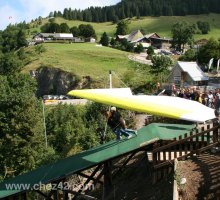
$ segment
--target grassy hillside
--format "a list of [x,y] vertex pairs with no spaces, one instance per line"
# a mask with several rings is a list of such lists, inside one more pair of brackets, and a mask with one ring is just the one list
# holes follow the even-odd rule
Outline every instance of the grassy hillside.
[[[209,15],[205,15],[183,16],[176,16],[172,17],[168,16],[156,17],[143,17],[139,20],[133,18],[129,26],[130,31],[138,29],[143,29],[145,33],[157,32],[161,37],[171,37],[171,33],[170,31],[173,24],[174,23],[180,21],[187,21],[191,23],[191,24],[195,23],[200,20],[200,21],[204,21],[209,22],[211,28],[211,32],[207,35],[195,35],[195,39],[208,38],[213,37],[217,39],[220,37],[220,14],[210,14]],[[100,38],[100,36],[104,31],[108,33],[110,36],[114,36],[114,34],[116,30],[116,25],[111,23],[112,22],[109,22],[105,23],[90,23],[94,28],[97,34],[98,38]],[[80,24],[88,24],[88,22],[66,20],[62,18],[56,18],[55,22],[57,23],[61,23],[66,22],[69,26],[70,27],[77,26]],[[47,19],[42,22],[45,23],[47,22]],[[39,27],[37,30],[40,31]]]
[[[49,66],[56,67],[62,69],[66,71],[75,73],[80,76],[90,76],[95,79],[101,81],[103,80],[103,84],[108,84],[108,74],[110,69],[117,73],[118,76],[121,76],[130,66],[138,65],[133,62],[129,61],[127,52],[120,51],[112,48],[96,46],[95,44],[85,43],[62,44],[52,43],[46,43],[42,45],[46,48],[46,52],[42,53],[36,57],[34,55],[32,58],[33,61],[24,68],[24,72],[28,72],[41,66]],[[114,80],[113,82],[118,84],[119,80]],[[28,47],[30,52],[34,47]]]

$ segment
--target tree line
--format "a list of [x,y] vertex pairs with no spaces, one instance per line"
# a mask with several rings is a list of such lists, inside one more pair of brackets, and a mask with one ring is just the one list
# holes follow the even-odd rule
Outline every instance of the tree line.
[[183,0],[185,1],[179,0],[122,0],[121,2],[113,6],[97,7],[90,7],[84,10],[80,10],[68,8],[64,8],[63,13],[59,11],[50,12],[49,17],[62,17],[69,20],[77,20],[91,22],[103,22],[112,21],[116,23],[120,20],[126,18],[130,18],[135,17],[139,18],[142,16],[177,16],[194,15],[214,13],[220,13],[219,0]]
[[16,25],[9,25],[5,30],[0,32],[0,122],[0,182],[10,177],[13,177],[31,170],[42,165],[67,156],[72,155],[78,152],[95,146],[101,141],[100,136],[96,131],[97,127],[104,126],[104,122],[100,124],[103,118],[97,105],[90,104],[86,107],[67,105],[59,105],[51,109],[46,109],[46,123],[48,142],[48,146],[46,146],[45,139],[43,121],[43,106],[41,98],[36,96],[37,88],[37,83],[35,79],[31,78],[29,74],[25,74],[21,72],[23,68],[31,59],[37,53],[36,49],[24,48],[27,44],[25,33],[26,28]]
[[96,34],[94,29],[92,25],[88,24],[81,24],[77,27],[78,26],[74,26],[70,28],[66,23],[62,23],[60,24],[53,22],[49,22],[51,23],[47,23],[42,26],[41,27],[41,32],[46,33],[72,33],[74,37],[80,37],[87,38],[92,37],[96,38]]

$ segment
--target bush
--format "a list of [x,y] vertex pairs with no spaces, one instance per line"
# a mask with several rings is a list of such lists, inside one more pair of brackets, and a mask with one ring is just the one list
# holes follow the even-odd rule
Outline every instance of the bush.
[[181,61],[196,61],[197,55],[196,54],[196,50],[192,49],[190,49],[186,51],[184,55],[183,55],[178,59]]
[[144,48],[142,44],[138,44],[136,48],[135,47],[135,51],[136,53],[140,53],[144,51]]
[[200,30],[202,34],[208,34],[208,33],[210,30],[210,26],[208,22],[204,22],[198,21],[197,24],[198,29]]

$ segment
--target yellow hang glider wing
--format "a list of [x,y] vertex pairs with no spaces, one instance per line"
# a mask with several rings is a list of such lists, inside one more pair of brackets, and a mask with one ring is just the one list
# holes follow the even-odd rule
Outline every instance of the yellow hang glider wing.
[[214,110],[199,103],[195,101],[185,99],[177,97],[163,96],[136,95],[132,95],[132,93],[125,90],[125,88],[115,88],[113,89],[95,89],[77,90],[73,90],[68,93],[68,95],[75,96],[88,99],[97,102],[105,104],[114,106],[125,109],[142,112],[155,115],[184,120],[198,122],[203,122],[215,118]]

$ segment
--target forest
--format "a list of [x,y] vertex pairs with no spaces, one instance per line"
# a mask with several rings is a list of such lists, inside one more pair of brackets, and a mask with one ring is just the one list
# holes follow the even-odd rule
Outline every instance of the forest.
[[69,8],[64,8],[63,12],[59,11],[50,12],[49,17],[62,17],[69,20],[78,20],[90,22],[103,22],[112,21],[116,23],[121,19],[128,18],[137,17],[138,19],[142,16],[177,16],[194,15],[214,13],[220,13],[219,0],[183,0],[185,1],[179,0],[122,0],[121,2],[113,6],[97,7],[90,7],[84,10],[80,10]]

